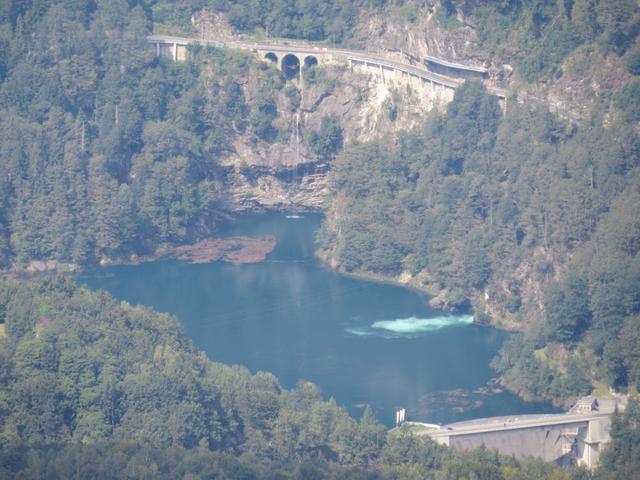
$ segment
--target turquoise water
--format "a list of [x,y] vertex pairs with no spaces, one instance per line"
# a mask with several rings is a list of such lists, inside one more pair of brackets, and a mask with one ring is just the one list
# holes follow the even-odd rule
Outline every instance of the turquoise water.
[[93,289],[106,289],[117,298],[174,314],[181,322],[187,335],[214,361],[244,365],[254,372],[260,370],[273,372],[285,387],[293,387],[300,380],[309,380],[320,386],[326,397],[333,397],[357,416],[364,404],[370,404],[381,421],[391,424],[396,408],[406,407],[407,419],[440,423],[484,416],[552,411],[548,406],[525,403],[516,397],[486,384],[495,376],[488,365],[507,335],[503,332],[473,325],[471,315],[451,316],[429,308],[426,297],[408,289],[339,275],[314,261],[314,233],[321,221],[320,215],[304,215],[300,218],[288,218],[283,214],[246,215],[225,228],[224,236],[273,234],[279,243],[264,263],[237,265],[222,262],[194,265],[172,261],[160,261],[132,266],[115,266],[96,270],[80,276],[80,281]]

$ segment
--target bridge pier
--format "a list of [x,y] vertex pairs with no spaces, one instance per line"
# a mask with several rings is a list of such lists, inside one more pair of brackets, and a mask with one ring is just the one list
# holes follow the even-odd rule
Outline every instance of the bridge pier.
[[158,57],[164,56],[169,58],[175,62],[186,60],[188,51],[187,48],[187,44],[185,44],[173,41],[169,42],[155,41],[152,44],[155,51],[155,55]]
[[505,115],[507,114],[507,106],[508,102],[506,96],[503,98],[499,98],[498,102],[502,110],[504,116]]
[[[155,52],[157,56],[166,56],[176,62],[186,60],[188,52],[187,47],[191,44],[213,45],[219,48],[236,48],[251,51],[276,64],[281,71],[288,72],[288,78],[299,76],[301,81],[302,69],[316,63],[325,63],[332,59],[336,60],[347,61],[350,69],[362,65],[364,70],[375,75],[379,74],[382,82],[386,85],[388,80],[400,82],[420,87],[426,86],[425,81],[429,80],[429,91],[425,92],[426,96],[445,102],[451,100],[451,92],[461,84],[458,80],[434,73],[414,65],[402,63],[373,55],[366,52],[332,49],[310,45],[260,44],[237,41],[224,43],[219,41],[171,36],[165,35],[153,35],[148,37],[148,41],[155,46]],[[296,58],[300,70],[299,75],[293,74],[293,69],[286,59],[292,56]],[[504,99],[505,91],[495,88],[490,88],[490,93]],[[385,75],[385,68],[392,72],[391,76]],[[413,77],[420,80],[413,81]]]

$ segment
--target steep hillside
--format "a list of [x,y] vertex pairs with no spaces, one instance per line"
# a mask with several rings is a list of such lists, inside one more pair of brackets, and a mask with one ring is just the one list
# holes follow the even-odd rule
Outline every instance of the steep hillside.
[[[633,211],[640,211],[638,168],[639,163],[637,38],[639,7],[632,2],[583,2],[509,3],[444,2],[425,17],[370,20],[401,51],[410,45],[427,53],[437,51],[451,59],[473,59],[482,54],[515,67],[510,88],[513,93],[505,115],[501,114],[479,84],[461,87],[443,117],[430,120],[420,129],[366,145],[348,147],[338,157],[329,179],[333,198],[321,237],[322,257],[335,268],[392,278],[433,292],[435,305],[458,310],[473,307],[479,322],[527,331],[527,339],[511,341],[495,364],[511,387],[526,396],[560,401],[591,390],[590,381],[623,389],[638,384],[638,336],[632,335],[639,315],[638,240],[640,233]],[[439,23],[433,34],[410,25],[425,25]],[[500,34],[498,26],[509,27],[509,35]],[[399,20],[406,28],[394,26]]]
[[[4,270],[66,269],[125,260],[214,234],[221,219],[238,211],[266,209],[320,209],[328,214],[319,235],[320,256],[338,270],[390,279],[434,292],[434,304],[447,309],[474,309],[478,322],[519,330],[493,362],[505,383],[523,396],[563,402],[597,388],[633,391],[640,384],[640,56],[638,3],[631,0],[487,0],[327,1],[183,0],[15,0],[0,2],[0,267]],[[0,282],[0,478],[439,478],[588,478],[583,470],[562,471],[542,462],[504,458],[484,449],[469,453],[450,450],[403,431],[389,435],[367,409],[358,423],[309,382],[285,391],[272,375],[211,363],[185,338],[173,318],[80,289],[67,279],[48,277],[32,283]],[[274,66],[249,53],[194,47],[183,64],[156,57],[145,38],[151,31],[198,34],[191,16],[205,9],[227,22],[222,34],[256,39],[274,36],[370,49],[421,65],[426,54],[489,68],[489,84],[510,87],[506,112],[481,82],[467,82],[446,107],[415,91],[334,63],[311,68],[296,80],[286,80]],[[595,478],[633,478],[637,471],[638,403],[630,400],[627,412],[613,422],[613,444]]]
[[[426,437],[416,437],[407,429],[389,434],[367,407],[358,423],[331,399],[326,401],[317,386],[302,381],[292,390],[284,390],[273,375],[262,371],[254,375],[244,368],[211,363],[182,333],[177,319],[142,308],[119,303],[104,293],[95,293],[76,287],[69,279],[51,277],[28,285],[0,281],[0,322],[6,324],[7,336],[0,340],[0,477],[32,479],[111,478],[198,479],[224,478],[241,479],[328,479],[477,478],[488,480],[507,480],[516,475],[536,480],[550,477],[570,480],[572,473],[538,460],[516,460],[485,449],[473,452],[451,450]],[[636,413],[618,424],[621,440],[635,433]],[[611,454],[612,471],[624,469],[629,460]]]
[[[622,388],[637,382],[637,339],[629,335],[637,321],[637,226],[632,213],[637,207],[639,82],[638,5],[631,1],[441,2],[328,2],[313,6],[301,1],[269,4],[185,0],[177,2],[13,2],[1,11],[0,90],[0,154],[4,166],[0,182],[0,265],[6,269],[67,268],[130,259],[215,233],[219,221],[231,213],[251,209],[317,209],[329,212],[320,239],[321,255],[334,267],[408,282],[437,294],[435,303],[444,308],[474,308],[479,321],[529,331],[530,352],[496,363],[506,378],[543,378],[514,388],[544,398],[564,397],[590,389],[584,381],[556,394],[548,388],[547,377],[565,378],[573,361],[586,378]],[[336,63],[305,68],[301,79],[287,80],[274,66],[251,54],[194,47],[187,62],[176,63],[155,56],[144,39],[153,29],[197,34],[198,23],[190,20],[203,9],[223,21],[222,34],[258,39],[269,35],[366,48],[421,65],[426,54],[490,69],[485,84],[509,86],[506,115],[480,84],[468,83],[447,108],[405,85],[384,82],[375,75]]]
[[220,219],[235,211],[251,209],[323,209],[328,165],[343,144],[377,137],[381,132],[401,130],[417,125],[433,102],[382,84],[374,75],[348,70],[341,64],[305,68],[304,79],[287,80],[276,67],[247,53],[193,48],[187,62],[175,64],[168,59],[156,58],[145,38],[151,32],[153,11],[119,2],[92,4],[81,8],[54,2],[50,5],[21,6],[3,13],[0,100],[0,149],[4,174],[0,181],[0,266],[17,269],[71,269],[88,265],[135,258],[162,249],[164,245],[180,243],[213,234]]

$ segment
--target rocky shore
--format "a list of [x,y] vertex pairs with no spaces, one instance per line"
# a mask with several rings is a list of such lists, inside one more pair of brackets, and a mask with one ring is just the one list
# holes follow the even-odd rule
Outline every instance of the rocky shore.
[[257,238],[240,236],[225,239],[213,238],[204,239],[194,244],[177,247],[174,251],[175,258],[179,260],[195,264],[208,263],[214,262],[219,260],[237,264],[246,263],[256,263],[264,261],[269,253],[275,248],[276,242],[274,236],[266,236]]

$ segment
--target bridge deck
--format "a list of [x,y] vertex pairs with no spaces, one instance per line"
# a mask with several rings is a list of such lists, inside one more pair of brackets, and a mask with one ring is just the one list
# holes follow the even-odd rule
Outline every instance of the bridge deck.
[[[235,41],[229,42],[165,35],[152,35],[147,38],[150,43],[176,44],[184,46],[193,44],[210,45],[221,48],[233,48],[257,51],[268,51],[284,53],[315,55],[331,55],[344,57],[349,60],[370,64],[399,71],[451,88],[457,88],[462,83],[455,79],[434,73],[422,68],[408,64],[394,61],[371,54],[365,51],[324,47],[296,44],[275,44]],[[488,89],[491,94],[500,98],[505,98],[506,90],[490,87]]]
[[425,56],[425,60],[443,66],[454,69],[473,72],[482,73],[487,73],[488,69],[484,67],[474,66],[465,65],[449,61],[435,57],[431,56]]

